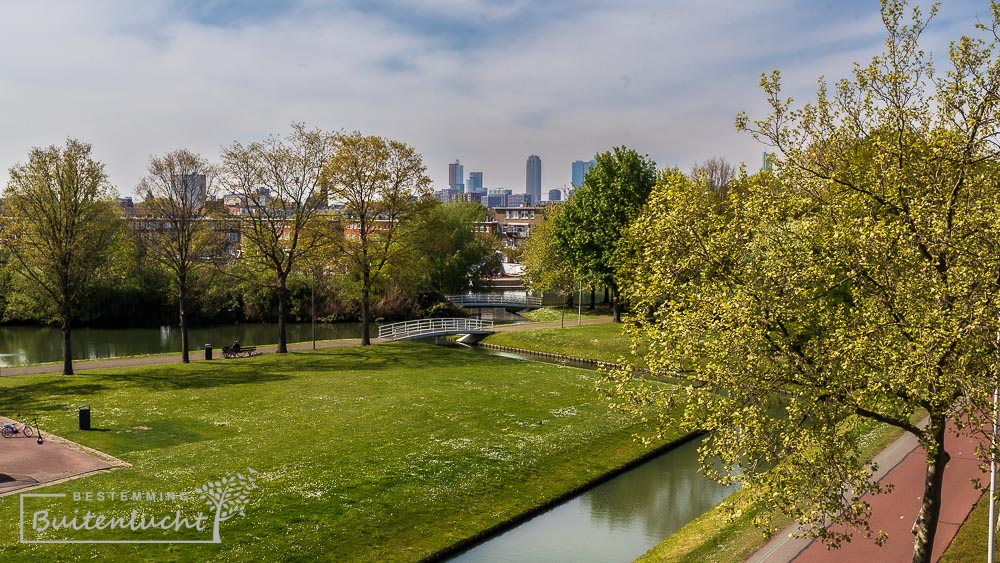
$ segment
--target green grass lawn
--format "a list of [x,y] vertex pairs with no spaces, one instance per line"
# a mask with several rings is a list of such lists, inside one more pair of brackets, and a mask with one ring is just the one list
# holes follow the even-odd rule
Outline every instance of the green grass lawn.
[[565,320],[566,324],[575,323],[580,315],[585,319],[592,318],[612,317],[612,310],[610,305],[599,304],[592,310],[588,309],[588,305],[584,304],[581,310],[576,307],[570,308],[564,308],[556,306],[549,306],[522,313],[522,316],[534,322],[551,322]]
[[[422,344],[400,343],[365,348],[353,347],[234,360],[90,371],[74,377],[47,375],[0,378],[0,414],[37,414],[42,429],[121,458],[133,466],[49,487],[39,492],[68,494],[103,491],[190,491],[205,483],[254,468],[259,489],[251,491],[245,514],[222,524],[220,545],[28,545],[18,543],[18,495],[0,498],[0,560],[35,561],[70,560],[220,560],[225,561],[416,560],[515,516],[649,451],[632,437],[648,428],[611,410],[594,392],[595,372],[547,364],[522,362]],[[94,431],[76,430],[76,404],[92,406]],[[113,511],[119,508],[108,503],[94,507]]]
[[535,351],[561,354],[574,357],[615,362],[624,357],[631,357],[628,338],[622,334],[621,325],[613,323],[576,326],[568,324],[565,328],[555,328],[528,330],[512,332],[498,332],[486,338],[485,343],[500,345]]
[[[983,560],[986,556],[988,543],[989,498],[988,491],[980,499],[959,530],[951,543],[940,559],[941,563],[962,563],[962,562]],[[988,487],[988,478],[983,484]]]

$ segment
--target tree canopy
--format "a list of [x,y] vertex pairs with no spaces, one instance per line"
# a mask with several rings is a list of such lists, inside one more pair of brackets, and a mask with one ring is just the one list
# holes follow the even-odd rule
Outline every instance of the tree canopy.
[[114,240],[121,232],[120,213],[115,209],[114,194],[101,163],[91,158],[91,145],[69,138],[64,147],[33,148],[26,162],[11,167],[9,181],[5,194],[5,207],[9,220],[4,226],[5,240],[17,272],[36,289],[30,295],[58,319],[63,339],[63,375],[73,375],[71,329],[81,296],[107,263],[115,247]]
[[587,172],[583,184],[566,204],[553,226],[555,239],[575,271],[588,282],[610,287],[615,295],[614,313],[616,322],[621,322],[621,305],[617,295],[617,257],[624,230],[638,214],[648,197],[656,179],[656,163],[632,149],[621,146],[597,155],[593,166]]
[[225,241],[221,232],[210,223],[207,202],[214,194],[217,169],[204,158],[182,148],[160,157],[150,157],[147,176],[139,182],[138,191],[145,196],[142,208],[155,222],[157,228],[149,228],[150,222],[136,233],[145,256],[169,273],[177,301],[181,343],[182,362],[189,363],[189,348],[188,309],[193,292],[200,276],[210,271],[208,267],[224,255]]
[[[673,374],[686,382],[675,390],[619,375],[625,394],[633,399],[685,403],[683,422],[709,431],[703,452],[707,472],[723,480],[742,479],[765,514],[778,509],[799,519],[804,534],[817,535],[836,546],[853,531],[882,540],[885,536],[868,526],[870,508],[861,495],[881,490],[870,480],[874,465],[859,454],[859,425],[865,419],[895,426],[914,435],[926,452],[925,493],[914,523],[914,561],[929,561],[935,537],[947,453],[943,445],[949,423],[976,432],[989,417],[990,396],[997,383],[996,369],[1000,279],[1000,181],[996,140],[1000,131],[1000,65],[996,53],[1000,9],[995,3],[985,39],[964,37],[952,43],[947,73],[938,76],[918,42],[930,19],[896,1],[885,1],[881,11],[888,33],[885,52],[837,83],[832,93],[822,81],[815,101],[798,108],[782,96],[778,72],[761,79],[772,113],[759,121],[741,115],[736,124],[776,150],[775,172],[739,178],[721,201],[705,185],[677,172],[662,173],[645,211],[628,232],[632,244],[619,268],[628,273],[624,291],[638,309],[630,332],[649,347],[644,359],[652,371]],[[847,528],[828,528],[829,522],[841,522]],[[910,422],[924,412],[926,423]]]
[[245,252],[243,258],[272,274],[272,282],[278,297],[278,353],[287,353],[286,321],[289,308],[288,279],[299,261],[326,245],[333,234],[333,226],[327,221],[329,228],[325,229],[316,223],[324,221],[318,212],[327,205],[327,194],[321,187],[321,173],[338,144],[339,135],[307,128],[302,123],[294,123],[290,134],[285,138],[275,136],[246,146],[236,143],[224,149],[222,156],[226,184],[243,198],[247,212],[241,216]]
[[383,276],[389,263],[395,255],[412,251],[414,246],[400,236],[402,223],[413,212],[418,197],[429,192],[430,179],[426,175],[421,156],[411,147],[405,143],[376,136],[367,136],[355,132],[341,137],[336,151],[328,161],[323,171],[323,183],[331,197],[343,203],[343,220],[346,227],[341,250],[351,273],[359,281],[363,345],[370,344],[370,311],[376,285]]

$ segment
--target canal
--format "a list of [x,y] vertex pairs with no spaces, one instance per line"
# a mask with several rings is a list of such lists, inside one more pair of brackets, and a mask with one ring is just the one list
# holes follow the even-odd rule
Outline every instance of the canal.
[[[73,358],[78,360],[120,357],[164,353],[181,352],[180,329],[171,325],[157,328],[109,329],[78,328],[72,331]],[[7,326],[0,328],[0,367],[56,362],[62,361],[61,335],[58,329],[45,327]],[[206,344],[211,344],[217,351],[237,340],[244,346],[277,344],[277,323],[241,323],[236,324],[194,328],[189,330],[192,354],[201,354]],[[315,327],[316,340],[325,340],[361,337],[361,323],[343,323],[327,324],[317,323]],[[288,343],[312,341],[312,324],[287,324]],[[372,325],[372,334],[377,335],[378,326]]]
[[[487,562],[543,562],[562,561],[608,563],[632,561],[702,514],[718,504],[737,489],[737,485],[723,486],[706,478],[700,473],[697,449],[702,440],[699,436],[608,480],[450,559],[456,563]],[[532,361],[563,363],[558,360],[508,352],[499,352],[473,346],[469,351]]]

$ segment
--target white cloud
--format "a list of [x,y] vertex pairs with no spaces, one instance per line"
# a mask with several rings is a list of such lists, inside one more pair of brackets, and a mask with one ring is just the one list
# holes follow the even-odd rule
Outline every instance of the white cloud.
[[[31,146],[59,144],[69,135],[91,143],[120,191],[128,194],[143,173],[147,156],[185,147],[215,158],[221,145],[285,133],[291,120],[329,129],[357,129],[404,140],[420,151],[437,186],[446,183],[446,164],[460,157],[468,170],[484,170],[487,185],[523,190],[525,158],[531,153],[542,156],[544,188],[568,183],[570,162],[623,143],[650,154],[662,166],[690,164],[718,154],[756,167],[763,147],[732,128],[738,110],[762,116],[764,100],[757,87],[759,73],[781,68],[789,91],[800,100],[812,93],[819,74],[832,79],[848,74],[853,60],[865,60],[880,47],[882,34],[876,3],[722,2],[626,2],[550,4],[464,0],[386,3],[379,10],[319,2],[306,3],[275,16],[197,23],[174,3],[164,2],[26,3],[7,5],[0,26],[0,125],[0,171],[25,158]],[[928,36],[943,57],[943,39],[971,31],[970,17],[987,7],[950,4]]]

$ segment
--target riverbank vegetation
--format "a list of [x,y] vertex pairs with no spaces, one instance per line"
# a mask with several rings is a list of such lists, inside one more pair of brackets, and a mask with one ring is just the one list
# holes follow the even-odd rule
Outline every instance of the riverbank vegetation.
[[[252,492],[244,515],[223,524],[221,544],[200,546],[86,546],[18,544],[18,497],[0,500],[0,559],[25,561],[98,557],[107,560],[157,559],[242,561],[271,559],[378,561],[419,559],[515,516],[634,459],[658,444],[643,446],[632,436],[649,434],[649,426],[614,411],[594,393],[595,372],[547,364],[523,362],[416,343],[399,343],[367,348],[355,347],[241,359],[82,372],[72,379],[55,376],[23,376],[0,379],[0,412],[37,414],[43,430],[109,453],[133,466],[45,488],[46,493],[122,490],[190,490],[211,480],[254,468],[259,489]],[[86,403],[92,408],[94,431],[77,431],[75,405]]]

